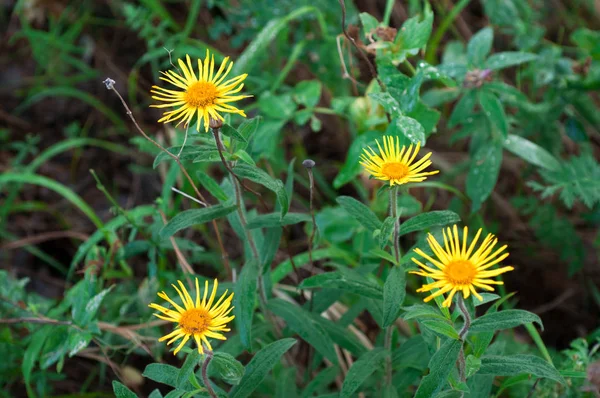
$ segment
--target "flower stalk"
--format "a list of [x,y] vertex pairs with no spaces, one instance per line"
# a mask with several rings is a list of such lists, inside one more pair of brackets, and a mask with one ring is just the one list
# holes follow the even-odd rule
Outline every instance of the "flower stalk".
[[217,394],[212,387],[208,375],[208,367],[210,363],[213,358],[213,352],[205,348],[204,350],[205,356],[201,369],[202,380],[205,387],[211,398],[218,398]]
[[467,334],[471,324],[471,317],[469,312],[465,305],[463,297],[459,294],[457,297],[457,304],[463,318],[464,324],[459,333],[459,338],[462,340],[463,344],[461,347],[458,360],[459,376],[461,382],[466,382],[466,366],[464,352],[464,344],[465,338]]

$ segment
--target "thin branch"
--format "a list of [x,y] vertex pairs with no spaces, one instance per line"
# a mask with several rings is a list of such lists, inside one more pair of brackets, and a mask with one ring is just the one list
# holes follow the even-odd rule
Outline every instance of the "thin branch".
[[[159,143],[147,135],[138,124],[132,112],[119,92],[115,87],[115,81],[107,77],[103,82],[108,90],[112,90],[117,95],[126,111],[127,114],[140,134],[146,139],[176,162],[184,175],[192,187],[195,193],[200,200],[205,203],[206,208],[208,201],[207,201],[199,190],[180,160],[180,158],[170,152]],[[231,276],[231,268],[229,264],[229,256],[224,246],[219,228],[215,220],[212,220],[211,224],[213,226],[220,250],[224,266],[229,277]]]

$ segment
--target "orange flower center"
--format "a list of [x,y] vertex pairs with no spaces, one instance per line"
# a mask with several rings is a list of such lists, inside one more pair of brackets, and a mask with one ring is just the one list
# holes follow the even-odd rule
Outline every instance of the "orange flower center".
[[451,284],[456,285],[467,285],[471,284],[477,275],[477,271],[474,265],[470,261],[466,260],[455,260],[448,263],[445,267],[443,271],[447,279]]
[[202,333],[206,331],[211,324],[212,319],[209,313],[204,309],[194,308],[196,309],[190,309],[184,312],[181,317],[179,321],[180,326],[186,334],[193,334]]
[[213,105],[215,100],[218,96],[218,91],[216,86],[212,83],[204,81],[200,81],[192,84],[188,87],[184,95],[184,99],[188,105],[194,107],[198,108],[202,108]]
[[403,163],[397,162],[384,163],[382,167],[381,173],[390,179],[397,180],[401,179],[405,177],[409,174],[409,170],[408,166]]

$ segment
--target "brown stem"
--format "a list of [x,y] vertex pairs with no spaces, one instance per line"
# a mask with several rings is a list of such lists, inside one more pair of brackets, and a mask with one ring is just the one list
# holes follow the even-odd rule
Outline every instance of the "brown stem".
[[213,352],[204,347],[205,358],[203,362],[201,370],[202,378],[205,387],[207,391],[212,398],[218,398],[218,397],[211,385],[208,376],[207,372],[209,364],[213,357]]
[[[159,143],[146,134],[137,122],[126,102],[114,85],[115,84],[114,80],[107,78],[104,83],[108,89],[114,91],[120,100],[127,114],[140,134],[155,146],[174,160],[178,165],[181,171],[189,182],[198,198],[207,206],[207,201],[195,184],[178,156],[174,155]],[[215,220],[212,220],[212,225],[214,229],[220,250],[224,266],[230,279],[232,277],[231,268],[229,262],[229,256],[224,246],[219,228]]]

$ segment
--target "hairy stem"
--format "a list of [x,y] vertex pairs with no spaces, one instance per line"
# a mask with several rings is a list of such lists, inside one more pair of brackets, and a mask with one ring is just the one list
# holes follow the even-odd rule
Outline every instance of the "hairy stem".
[[212,398],[218,398],[218,397],[211,385],[207,372],[209,364],[213,357],[213,352],[204,347],[205,358],[203,362],[201,370],[202,378],[205,387],[207,391]]
[[464,321],[464,324],[462,328],[459,333],[459,337],[463,342],[459,353],[458,364],[460,381],[465,382],[466,380],[466,366],[464,352],[464,341],[470,327],[471,323],[471,317],[468,310],[465,305],[463,297],[458,293],[457,303],[460,311]]

